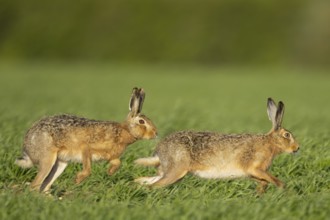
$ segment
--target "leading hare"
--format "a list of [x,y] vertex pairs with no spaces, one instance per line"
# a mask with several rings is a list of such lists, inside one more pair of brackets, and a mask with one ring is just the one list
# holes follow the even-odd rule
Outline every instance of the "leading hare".
[[264,190],[268,183],[272,183],[279,187],[285,186],[280,180],[270,174],[268,171],[274,157],[283,152],[289,153],[298,151],[299,146],[291,133],[287,130],[281,127],[284,110],[284,104],[280,101],[277,107],[273,100],[269,98],[267,104],[267,110],[269,118],[272,122],[272,129],[266,134],[225,134],[210,132],[205,132],[183,131],[174,133],[168,136],[157,145],[154,157],[142,158],[135,161],[138,164],[146,166],[158,166],[158,175],[153,177],[141,177],[135,180],[138,183],[152,186],[161,187],[174,183],[180,179],[188,173],[191,173],[203,178],[227,178],[250,177],[254,179],[260,183],[258,189],[261,194]]
[[16,160],[16,164],[24,168],[28,168],[34,165],[38,165],[38,173],[31,185],[31,188],[42,191],[48,191],[53,183],[64,170],[69,162],[79,162],[83,164],[83,170],[76,175],[76,184],[81,182],[91,174],[91,165],[92,161],[103,160],[109,161],[110,166],[108,172],[109,175],[113,174],[120,166],[120,157],[128,145],[129,145],[140,139],[151,139],[157,137],[157,130],[153,123],[145,115],[141,114],[142,107],[145,96],[143,89],[134,88],[129,103],[129,113],[125,121],[121,123],[109,121],[101,121],[88,119],[70,115],[58,115],[44,118],[37,122],[30,128],[25,136],[23,147],[23,154],[22,158]]

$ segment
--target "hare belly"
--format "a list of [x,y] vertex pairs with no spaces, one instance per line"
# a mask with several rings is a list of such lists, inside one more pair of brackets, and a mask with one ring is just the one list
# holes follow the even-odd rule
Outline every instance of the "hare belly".
[[210,179],[234,178],[242,177],[246,176],[246,173],[242,170],[236,167],[233,166],[231,167],[213,168],[201,170],[198,170],[194,171],[194,174],[200,177]]
[[75,151],[63,150],[58,153],[58,158],[63,161],[68,162],[76,162],[81,163],[82,161],[82,152],[80,151]]
[[[58,155],[58,158],[63,161],[69,162],[73,162],[82,163],[83,158],[82,153],[81,151],[71,151],[65,150],[67,151],[60,151]],[[97,153],[92,153],[91,157],[92,161],[97,161],[101,160],[108,159],[108,157],[110,156]]]

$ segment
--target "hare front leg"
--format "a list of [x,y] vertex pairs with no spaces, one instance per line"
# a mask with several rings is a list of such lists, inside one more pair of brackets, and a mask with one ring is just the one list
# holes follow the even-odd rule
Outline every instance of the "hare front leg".
[[264,180],[260,180],[255,178],[255,180],[259,183],[257,187],[257,192],[260,196],[261,195],[264,193],[265,193],[268,183],[269,184],[268,182]]
[[83,170],[79,172],[78,173],[76,176],[76,181],[75,179],[76,184],[78,184],[80,183],[91,174],[91,154],[88,148],[86,147],[83,149],[82,156]]
[[111,175],[115,173],[119,168],[121,164],[121,162],[119,158],[114,159],[109,161],[110,165],[110,166],[108,170],[108,174]]
[[284,183],[282,182],[278,179],[270,174],[266,171],[264,171],[260,169],[256,169],[251,172],[251,176],[256,179],[262,181],[261,184],[263,185],[260,187],[264,187],[268,184],[264,183],[266,181],[275,185],[280,188],[284,188]]

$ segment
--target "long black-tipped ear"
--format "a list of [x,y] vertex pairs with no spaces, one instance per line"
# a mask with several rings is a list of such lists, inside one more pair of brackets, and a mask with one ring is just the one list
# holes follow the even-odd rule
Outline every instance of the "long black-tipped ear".
[[139,93],[138,92],[138,88],[134,87],[132,91],[131,97],[129,103],[129,110],[132,115],[135,115],[136,111],[137,113],[138,105],[138,97]]
[[281,100],[278,104],[278,108],[276,114],[276,129],[280,128],[282,123],[284,112],[285,106],[284,108],[284,104]]
[[268,98],[267,103],[267,112],[269,119],[272,123],[272,128],[275,129],[276,129],[276,120],[277,108],[276,104],[272,98]]
[[141,89],[140,87],[139,92],[139,102],[138,113],[141,113],[142,111],[142,109],[145,97],[145,93],[142,87]]
[[129,106],[130,113],[133,117],[134,116],[140,113],[142,109],[143,104],[145,96],[145,94],[142,88],[139,89],[135,87],[134,89],[133,87],[132,94],[130,99]]

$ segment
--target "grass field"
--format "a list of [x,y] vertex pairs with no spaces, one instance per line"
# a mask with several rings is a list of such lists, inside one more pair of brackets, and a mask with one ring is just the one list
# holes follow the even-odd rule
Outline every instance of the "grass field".
[[[95,65],[79,64],[1,63],[0,68],[0,210],[0,219],[142,219],[322,219],[330,219],[330,141],[330,75],[323,71],[281,68],[240,68],[184,66],[148,66],[138,65],[132,66],[99,64]],[[132,161],[140,157],[151,155],[157,140],[137,142],[129,147],[123,156],[121,169],[111,177],[106,174],[107,163],[93,163],[91,176],[79,186],[74,184],[74,176],[81,168],[81,164],[71,164],[52,186],[51,196],[28,191],[28,182],[32,181],[36,173],[36,169],[24,170],[14,165],[15,158],[20,156],[23,137],[26,131],[33,122],[43,116],[61,113],[69,113],[96,119],[123,121],[128,111],[128,101],[132,86],[145,87],[146,95],[143,112],[152,119],[158,128],[160,138],[173,131],[186,129],[219,131],[229,133],[249,132],[254,133],[267,132],[271,126],[266,114],[266,99],[271,96],[277,101],[282,100],[286,105],[283,126],[292,131],[301,145],[300,152],[296,155],[283,154],[274,160],[271,172],[285,182],[287,187],[283,191],[271,185],[263,196],[258,197],[255,190],[255,183],[250,180],[207,180],[188,175],[181,181],[169,187],[161,189],[150,189],[136,185],[131,181],[138,176],[153,174],[156,170],[133,166]]]

